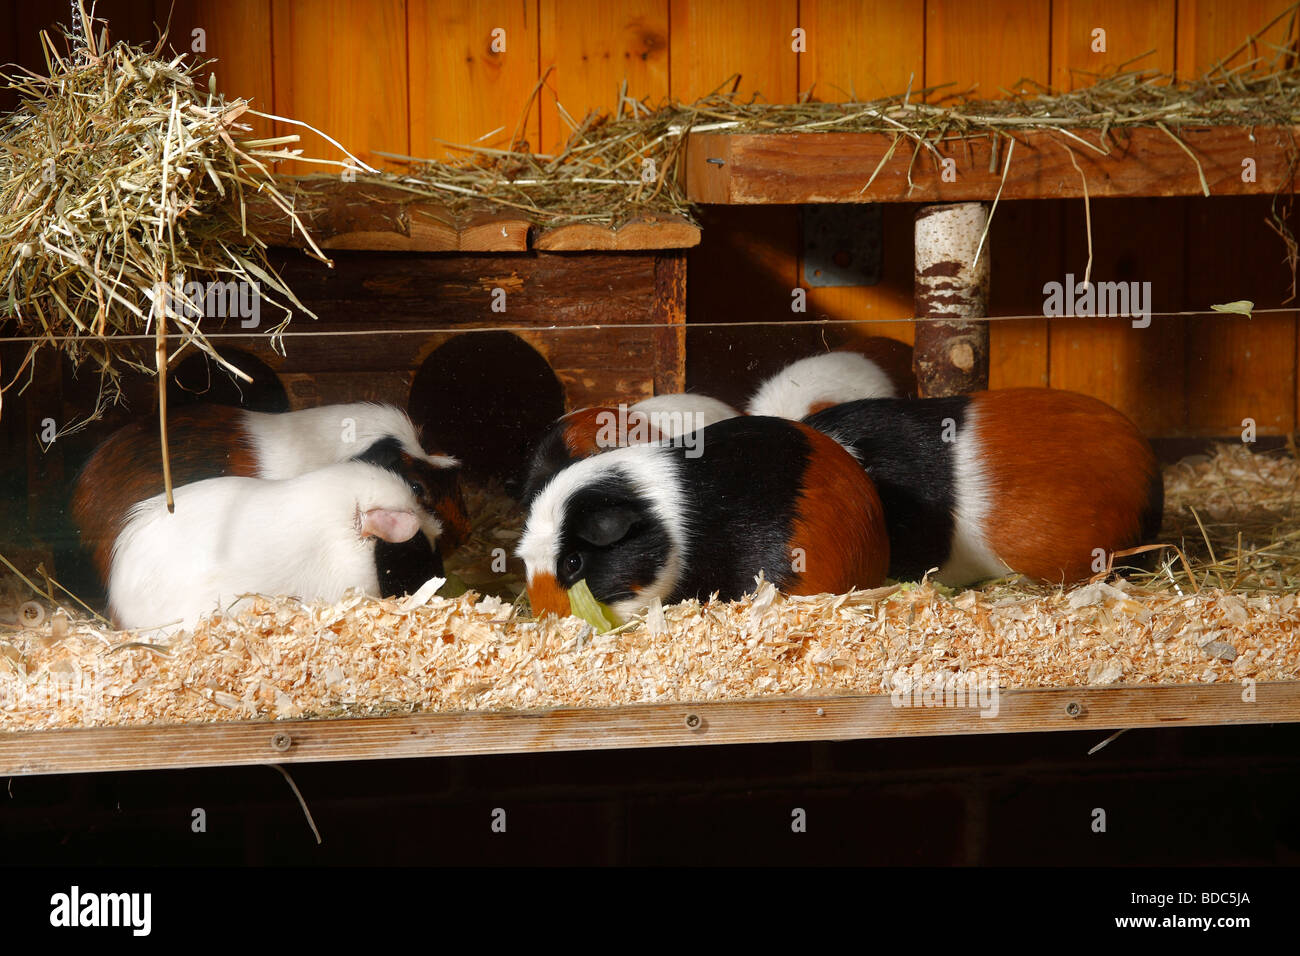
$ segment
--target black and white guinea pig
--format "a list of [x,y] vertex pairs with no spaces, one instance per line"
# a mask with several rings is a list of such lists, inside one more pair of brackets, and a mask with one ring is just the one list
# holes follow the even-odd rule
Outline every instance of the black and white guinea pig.
[[192,628],[202,615],[234,604],[243,594],[290,594],[306,600],[338,601],[349,588],[374,596],[410,593],[442,570],[428,533],[436,531],[436,521],[421,508],[406,480],[386,468],[360,461],[346,461],[283,480],[219,476],[175,488],[175,513],[169,513],[161,493],[131,507],[112,550],[108,584],[110,613],[117,627],[174,630],[178,627]]
[[[214,477],[232,476],[282,480],[357,457],[395,472],[410,484],[425,511],[437,518],[437,540],[430,540],[441,553],[452,550],[468,535],[469,525],[459,484],[459,462],[451,457],[426,454],[407,415],[393,406],[365,403],[329,405],[279,414],[254,412],[221,405],[197,406],[175,410],[168,418],[169,456],[174,488]],[[106,584],[112,546],[131,507],[161,491],[161,450],[156,420],[148,417],[117,430],[97,448],[79,474],[71,500],[71,511],[84,543],[91,549],[99,576]]]
[[551,425],[534,446],[518,497],[526,505],[555,473],[582,459],[620,447],[682,438],[714,423],[739,416],[739,412],[725,403],[705,395],[690,393],[677,393],[653,396],[628,406],[593,406],[568,413]]
[[1055,585],[1081,580],[1094,573],[1098,549],[1107,554],[1149,542],[1159,532],[1163,501],[1162,475],[1151,447],[1131,421],[1104,402],[1077,393],[1043,388],[1016,388],[945,398],[858,401],[822,410],[804,421],[838,440],[856,454],[880,492],[889,529],[892,578],[915,580],[934,567],[940,582],[959,586],[1014,571]]
[[781,419],[741,417],[706,426],[696,457],[686,447],[665,443],[626,447],[584,459],[557,473],[534,497],[517,553],[526,563],[528,590],[534,613],[570,614],[569,589],[584,579],[594,596],[623,618],[642,609],[655,597],[671,602],[718,593],[722,599],[736,599],[752,588],[760,570],[778,587],[793,594],[837,592],[880,584],[888,566],[888,540],[879,496],[861,466],[836,442],[803,424]]
[[870,398],[905,398],[915,394],[916,386],[911,367],[913,349],[904,343],[885,337],[871,337],[859,342],[854,351],[835,351],[804,358],[787,366],[762,383],[746,407],[750,415],[768,415],[799,420],[826,407],[851,401]]

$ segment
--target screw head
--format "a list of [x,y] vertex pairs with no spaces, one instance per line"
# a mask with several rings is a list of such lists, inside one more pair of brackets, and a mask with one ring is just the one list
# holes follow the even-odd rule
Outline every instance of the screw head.
[[1082,715],[1083,709],[1080,703],[1076,701],[1070,701],[1065,708],[1067,715],[1074,719]]
[[687,715],[685,719],[685,725],[689,730],[696,731],[702,728],[703,724],[702,718],[698,715],[693,713]]
[[273,735],[271,742],[271,748],[282,753],[289,750],[292,744],[292,740],[289,734],[283,732],[279,732]]

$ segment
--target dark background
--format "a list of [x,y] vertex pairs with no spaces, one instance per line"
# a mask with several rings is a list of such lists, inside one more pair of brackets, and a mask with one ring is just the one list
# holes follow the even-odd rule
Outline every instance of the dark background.
[[[288,765],[324,838],[318,847],[297,800],[280,773],[266,766],[14,778],[0,782],[0,857],[5,864],[128,865],[155,864],[387,865],[744,864],[1129,866],[1296,865],[1300,860],[1300,725],[1131,730],[1091,757],[1086,752],[1108,735],[1100,731],[490,756]],[[497,806],[506,809],[507,833],[491,832],[491,813]],[[791,833],[791,810],[807,811],[807,833]],[[207,833],[191,832],[191,810],[207,811]],[[1093,809],[1106,810],[1107,832],[1092,832]]]

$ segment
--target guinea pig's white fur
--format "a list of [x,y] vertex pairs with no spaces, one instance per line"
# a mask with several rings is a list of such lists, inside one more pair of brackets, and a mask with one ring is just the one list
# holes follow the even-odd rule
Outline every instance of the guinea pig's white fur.
[[687,393],[657,395],[629,406],[629,412],[647,414],[662,438],[671,439],[726,419],[737,417],[740,413],[722,401],[703,395]]
[[611,610],[624,619],[645,609],[654,597],[665,598],[673,592],[686,568],[689,557],[688,520],[677,459],[661,445],[644,444],[617,449],[579,461],[557,473],[533,501],[516,553],[526,564],[527,579],[530,583],[538,572],[555,574],[559,559],[559,538],[570,499],[574,494],[598,481],[602,476],[615,472],[626,475],[663,524],[671,542],[671,551],[656,579],[635,597],[613,603]]
[[329,405],[282,413],[245,412],[246,431],[259,461],[259,477],[276,480],[294,477],[357,456],[376,441],[391,435],[398,439],[407,453],[440,468],[453,467],[458,463],[453,457],[426,455],[407,414],[393,406],[365,402]]
[[750,401],[747,411],[749,415],[781,417],[798,421],[811,413],[817,405],[840,404],[860,399],[898,397],[898,392],[892,380],[876,362],[856,352],[830,352],[802,359],[789,365],[763,383]]
[[380,592],[375,556],[375,536],[396,542],[406,541],[422,530],[436,538],[439,531],[437,520],[421,511],[405,481],[389,471],[364,462],[342,462],[291,479],[275,480],[240,477],[218,477],[175,488],[175,513],[168,513],[162,494],[134,505],[113,548],[109,581],[109,603],[115,622],[123,628],[192,628],[203,614],[232,605],[241,595],[254,593],[294,595],[306,600],[338,601],[351,587],[376,597]]

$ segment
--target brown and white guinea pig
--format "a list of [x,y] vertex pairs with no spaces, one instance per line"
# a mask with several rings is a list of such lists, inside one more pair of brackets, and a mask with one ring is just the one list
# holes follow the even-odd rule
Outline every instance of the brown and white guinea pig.
[[526,563],[528,592],[535,613],[570,614],[569,589],[584,579],[594,596],[623,618],[644,608],[654,597],[670,603],[692,597],[736,599],[752,588],[760,570],[778,587],[793,594],[837,592],[880,584],[888,566],[888,542],[880,499],[863,469],[839,444],[810,427],[784,419],[741,417],[712,424],[702,431],[701,455],[692,457],[684,447],[668,443],[629,446],[584,459],[555,474],[533,500],[517,553]]
[[561,417],[546,431],[534,446],[518,498],[527,505],[554,474],[577,461],[615,448],[664,440],[677,440],[686,445],[689,436],[710,425],[740,415],[733,407],[708,396],[690,393],[656,395],[626,407],[597,406],[576,410]]
[[362,461],[346,461],[283,480],[219,476],[175,488],[175,513],[169,513],[161,493],[131,507],[112,549],[108,584],[110,613],[118,627],[171,630],[193,627],[202,615],[234,604],[243,594],[288,594],[307,600],[338,601],[349,588],[377,597],[412,592],[442,569],[430,542],[437,534],[437,522],[422,509],[407,481],[387,468]]
[[877,399],[843,404],[811,415],[804,421],[840,441],[857,456],[876,485],[884,505],[891,543],[891,578],[916,580],[934,567],[940,582],[956,586],[1015,572],[1057,585],[1090,577],[1098,548],[1107,554],[1148,542],[1159,532],[1163,501],[1162,475],[1149,443],[1126,417],[1100,400],[1072,392],[1040,388],[1015,388],[954,397],[911,400]]
[[[334,404],[287,413],[259,413],[221,405],[196,406],[173,411],[168,417],[169,457],[174,487],[214,477],[233,476],[281,480],[358,457],[400,474],[413,488],[424,510],[437,518],[441,533],[435,545],[441,554],[455,548],[470,531],[459,483],[459,463],[455,458],[424,453],[410,419],[397,407],[368,403]],[[79,474],[71,500],[71,511],[84,543],[91,549],[100,579],[107,582],[110,553],[130,507],[159,493],[163,479],[157,422],[151,418],[132,423],[116,431],[97,448]]]
[[885,337],[871,337],[858,344],[854,351],[835,351],[804,358],[787,366],[762,383],[747,406],[749,415],[768,415],[799,420],[824,408],[850,401],[872,398],[905,398],[916,394],[916,382],[911,369],[912,348],[904,343]]

